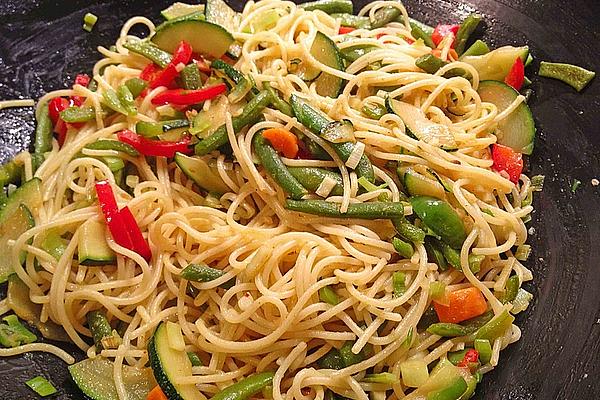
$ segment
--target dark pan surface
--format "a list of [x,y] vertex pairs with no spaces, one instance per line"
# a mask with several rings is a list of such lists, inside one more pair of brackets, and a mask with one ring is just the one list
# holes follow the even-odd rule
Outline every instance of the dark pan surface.
[[[528,43],[537,61],[529,71],[535,93],[531,105],[538,127],[538,137],[534,154],[527,163],[532,174],[542,173],[547,176],[544,191],[535,198],[531,240],[534,251],[528,263],[535,273],[535,281],[525,287],[534,293],[535,300],[528,310],[516,319],[523,332],[523,338],[501,354],[500,366],[486,376],[477,391],[476,399],[600,399],[600,278],[600,188],[592,185],[592,178],[600,178],[600,162],[597,149],[600,145],[600,83],[598,78],[580,95],[564,84],[534,76],[539,60],[572,62],[600,72],[600,26],[597,19],[600,14],[600,3],[596,0],[471,0],[461,3],[450,0],[406,0],[405,4],[412,16],[434,25],[439,21],[454,22],[476,9],[486,17],[486,28],[479,33],[492,45]],[[155,20],[168,1],[101,0],[97,1],[0,0],[0,99],[38,97],[48,91],[69,86],[77,72],[89,72],[99,55],[94,49],[99,45],[107,46],[113,43],[123,22],[133,15],[145,15]],[[34,399],[38,397],[23,384],[28,379],[42,373],[59,388],[58,399],[78,399],[82,397],[70,381],[65,365],[54,357],[38,353],[0,360],[0,397],[4,399]],[[0,110],[0,163],[28,146],[33,128],[32,109]],[[91,35],[81,29],[83,15],[89,11],[101,17]],[[582,181],[581,187],[573,194],[570,187],[575,179]],[[66,346],[79,357],[83,355]]]

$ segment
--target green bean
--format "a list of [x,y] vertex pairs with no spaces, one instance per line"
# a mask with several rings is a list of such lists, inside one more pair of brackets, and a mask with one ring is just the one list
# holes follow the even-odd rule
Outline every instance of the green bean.
[[289,172],[300,182],[300,184],[310,191],[315,192],[319,187],[325,178],[329,177],[335,181],[336,183],[329,195],[338,196],[343,195],[343,182],[340,174],[323,168],[311,167],[288,167]]
[[134,98],[137,98],[147,86],[147,82],[139,78],[135,77],[135,78],[128,79],[124,84],[127,86],[131,93]]
[[121,103],[117,94],[113,89],[108,89],[102,93],[103,100],[103,104],[104,104],[109,108],[116,112],[120,113],[126,116],[129,116],[128,110]]
[[465,348],[467,349],[457,351],[449,352],[447,354],[447,359],[454,365],[456,365],[461,362],[468,351],[472,349],[468,348]]
[[[180,273],[180,277],[189,281],[200,282],[210,282],[223,276],[225,272],[221,270],[210,267],[203,263],[191,263]],[[231,279],[219,285],[220,288],[229,289],[235,285],[235,278]]]
[[129,89],[128,86],[123,84],[118,87],[117,92],[117,96],[121,104],[126,111],[129,116],[133,116],[137,115],[137,109],[134,102],[134,97],[132,93]]
[[460,324],[468,329],[468,330],[473,332],[484,326],[486,324],[494,317],[494,312],[491,310],[487,310],[486,312],[478,316],[465,321]]
[[[262,91],[251,100],[248,103],[244,108],[242,114],[232,118],[232,123],[234,132],[238,132],[246,126],[257,122],[262,116],[263,110],[272,102],[270,94],[266,91]],[[205,155],[228,143],[228,135],[226,126],[222,125],[210,136],[196,144],[195,149],[195,153],[198,155]]]
[[370,374],[366,374],[362,381],[368,383],[375,383],[391,385],[398,383],[399,381],[398,377],[394,374],[387,372],[380,372],[382,373]]
[[512,302],[516,297],[520,286],[519,277],[516,275],[512,275],[514,276],[509,277],[506,283],[505,290],[503,294],[500,299],[504,304]]
[[196,63],[192,63],[183,68],[180,73],[180,77],[183,88],[189,90],[196,90],[202,88],[202,81],[199,69]]
[[415,60],[415,65],[419,68],[430,74],[434,74],[441,68],[448,64],[447,62],[431,54],[427,54],[422,56]]
[[158,48],[158,47],[152,45],[148,42],[136,41],[125,42],[123,46],[127,49],[137,54],[141,55],[150,60],[161,67],[161,68],[165,68],[171,62],[172,58],[171,54]]
[[[327,127],[331,121],[325,114],[309,105],[297,96],[292,95],[290,101],[293,111],[299,122],[314,133],[318,135]],[[371,182],[375,181],[374,171],[371,163],[367,156],[363,154],[358,164],[354,169],[360,179],[361,175]],[[355,148],[355,144],[350,142],[344,143],[330,143],[331,146],[343,161],[347,161]]]
[[300,4],[299,7],[309,11],[319,10],[324,12],[328,14],[341,13],[353,14],[353,4],[351,0],[318,0],[314,1]]
[[187,352],[188,359],[190,360],[192,367],[196,367],[204,365],[198,355],[194,352]]
[[332,348],[332,349],[317,361],[319,366],[324,369],[332,369],[339,370],[345,368],[345,365],[340,353],[336,348]]
[[442,241],[448,244],[454,248],[461,248],[463,243],[466,238],[466,231],[462,220],[453,208],[447,203],[441,200],[435,198],[424,196],[417,196],[410,199],[415,214],[434,232],[441,237]]
[[139,154],[139,152],[129,144],[115,140],[108,140],[102,139],[88,144],[83,147],[93,150],[112,150],[124,153],[136,158]]
[[480,360],[482,364],[486,364],[490,362],[492,353],[492,349],[491,345],[489,341],[484,339],[474,339],[474,348],[478,351]]
[[91,311],[86,314],[87,323],[95,343],[96,347],[98,351],[103,348],[102,340],[113,335],[113,330],[109,323],[109,322],[105,315],[101,311],[95,310],[97,311]]
[[293,117],[294,115],[291,105],[281,98],[274,88],[270,84],[267,80],[263,84],[263,89],[267,91],[271,95],[272,105],[278,110],[284,114]]
[[369,18],[365,16],[357,16],[350,13],[335,13],[330,15],[333,17],[340,20],[340,25],[343,26],[350,27],[358,29],[371,29],[371,23]]
[[504,310],[502,313],[495,317],[480,328],[479,328],[475,334],[475,339],[485,339],[492,342],[496,339],[504,334],[510,327],[515,318],[508,311]]
[[425,45],[433,49],[437,47],[435,45],[431,38],[431,35],[427,34],[422,28],[422,27],[416,24],[411,22],[410,24],[411,26],[411,35],[412,35],[414,39],[419,40],[417,39],[422,39]]
[[262,132],[257,132],[252,139],[254,151],[260,160],[262,165],[270,176],[275,180],[282,189],[291,195],[291,197],[295,199],[300,199],[308,193],[307,189],[303,187],[301,183],[291,174],[277,153],[277,152],[266,139],[262,136]]
[[481,20],[481,16],[474,14],[470,14],[461,24],[459,29],[456,35],[455,42],[455,49],[459,57],[464,51],[468,40],[470,35],[472,34],[479,24]]
[[400,239],[396,237],[395,236],[392,240],[392,245],[393,243],[394,248],[401,256],[405,258],[410,259],[414,253],[414,250],[411,244]]
[[471,56],[477,56],[484,55],[490,52],[490,50],[487,44],[481,40],[477,39],[463,54],[462,52],[461,59],[462,57]]
[[578,92],[584,89],[587,85],[595,76],[595,72],[587,70],[581,67],[574,65],[562,63],[554,63],[542,61],[540,64],[538,75],[544,77],[556,79],[561,81],[569,85],[578,91]]
[[392,276],[393,296],[396,298],[400,297],[405,293],[406,289],[406,273],[401,271],[397,271],[392,274]]
[[427,253],[428,259],[432,260],[438,266],[441,271],[446,271],[448,267],[447,263],[442,250],[440,243],[437,239],[431,237],[427,237],[424,245]]
[[5,186],[9,184],[15,184],[20,181],[23,170],[22,166],[18,164],[13,160],[12,160],[7,163],[1,166],[0,167],[0,188]]
[[355,342],[348,341],[339,349],[340,355],[346,367],[356,364],[364,360],[365,357],[362,349],[358,354],[352,353],[352,348]]
[[396,230],[401,237],[405,240],[412,242],[423,243],[425,239],[426,234],[421,228],[417,227],[409,222],[403,217],[398,218],[393,218],[392,222]]
[[51,150],[52,150],[52,132],[53,128],[51,120],[49,116],[49,112],[47,104],[42,104],[39,115],[37,119],[37,123],[35,136],[34,149],[34,153],[41,155]]
[[337,294],[334,289],[333,289],[329,286],[325,286],[320,289],[319,290],[319,298],[321,301],[334,306],[338,304],[339,304],[339,298]]
[[60,112],[60,116],[63,121],[70,123],[76,123],[87,122],[95,119],[96,115],[94,107],[75,107],[70,107]]
[[346,213],[341,213],[339,204],[334,203],[323,200],[286,200],[285,208],[290,210],[328,217],[339,218],[377,219],[387,219],[402,216],[404,212],[404,204],[400,202],[371,202],[350,204]]
[[461,325],[452,323],[436,323],[431,325],[427,328],[427,332],[444,337],[456,337],[468,335],[473,332]]
[[264,373],[259,373],[249,376],[226,388],[216,393],[210,400],[245,400],[259,392],[265,387],[272,384],[274,375],[274,372],[262,372]]
[[390,6],[386,6],[376,10],[371,21],[371,29],[381,28],[385,25],[398,19],[402,14],[400,8]]
[[340,50],[342,57],[351,63],[355,61],[366,54],[379,48],[377,46],[369,45],[357,45],[355,46],[351,46]]
[[377,120],[381,119],[384,115],[388,113],[386,107],[377,103],[366,103],[362,108],[361,112],[369,117],[369,118]]

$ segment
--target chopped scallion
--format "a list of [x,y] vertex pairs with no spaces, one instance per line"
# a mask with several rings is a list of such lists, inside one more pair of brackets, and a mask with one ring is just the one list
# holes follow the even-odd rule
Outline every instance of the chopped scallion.
[[531,178],[531,190],[534,191],[542,191],[544,183],[545,177],[544,175],[536,175]]
[[580,186],[582,182],[580,180],[576,179],[575,179],[572,184],[571,187],[571,192],[574,193],[575,193]]
[[406,290],[406,273],[404,272],[398,271],[393,273],[392,277],[393,291],[393,296],[396,297],[401,297],[404,293]]
[[529,256],[531,252],[531,246],[526,244],[523,244],[518,246],[516,251],[515,252],[515,258],[520,261],[526,261]]
[[43,397],[51,395],[57,393],[57,389],[47,380],[41,376],[37,376],[25,382],[27,386],[28,386],[39,395]]
[[84,20],[83,29],[87,31],[87,32],[91,32],[94,26],[97,22],[99,18],[95,15],[91,13],[86,13],[84,17]]

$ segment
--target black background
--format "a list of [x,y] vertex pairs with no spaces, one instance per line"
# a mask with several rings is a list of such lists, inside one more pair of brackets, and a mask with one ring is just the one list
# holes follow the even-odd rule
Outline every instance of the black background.
[[[500,365],[486,376],[477,390],[477,399],[600,399],[600,277],[599,224],[600,188],[590,184],[593,178],[600,178],[600,166],[597,148],[600,143],[600,83],[598,78],[581,94],[562,83],[535,77],[539,60],[571,62],[600,72],[600,2],[596,0],[518,0],[472,0],[465,2],[422,0],[405,0],[410,15],[430,24],[459,21],[470,12],[476,10],[484,15],[486,23],[477,33],[493,46],[528,43],[537,61],[526,72],[533,82],[535,93],[530,103],[538,128],[535,152],[527,163],[532,174],[542,173],[547,176],[544,191],[536,197],[530,242],[535,250],[527,265],[534,270],[535,282],[526,286],[535,296],[534,302],[526,312],[518,316],[517,322],[523,331],[523,339],[502,353]],[[100,56],[95,50],[98,45],[108,46],[114,42],[123,23],[131,16],[144,15],[159,22],[159,12],[169,1],[130,1],[107,0],[95,1],[0,0],[0,99],[36,98],[48,91],[69,86],[78,72],[89,72]],[[38,353],[0,360],[0,395],[4,399],[34,399],[38,397],[23,384],[28,379],[42,373],[59,388],[58,399],[77,399],[82,397],[70,382],[65,365],[54,357]],[[33,109],[0,110],[0,162],[5,161],[29,144],[33,126]],[[101,18],[91,34],[81,30],[83,14],[92,12]],[[573,194],[570,187],[576,178],[582,182],[581,187]],[[67,346],[69,350],[81,357],[74,349]]]

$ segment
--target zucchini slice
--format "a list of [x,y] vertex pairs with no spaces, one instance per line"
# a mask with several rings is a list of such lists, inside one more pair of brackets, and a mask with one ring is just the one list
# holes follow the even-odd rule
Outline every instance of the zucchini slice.
[[508,74],[514,63],[516,58],[520,58],[525,63],[529,54],[529,50],[528,46],[517,47],[509,46],[503,46],[484,55],[478,56],[465,56],[459,60],[473,66],[478,71],[480,80],[494,80],[503,81]]
[[203,13],[206,7],[202,4],[189,4],[177,2],[160,12],[161,14],[166,20],[171,20],[177,18],[189,15],[195,13]]
[[402,119],[407,129],[407,134],[411,135],[419,140],[432,145],[440,147],[445,150],[453,150],[457,148],[457,144],[451,131],[446,125],[435,123],[429,120],[423,111],[413,105],[387,97],[386,100],[386,106],[389,112],[396,114]]
[[200,400],[203,398],[194,384],[176,384],[173,379],[180,377],[191,376],[192,372],[192,365],[185,351],[179,351],[174,349],[170,346],[166,323],[162,322],[158,326],[148,346],[148,353],[151,366],[156,380],[169,400]]
[[[113,377],[114,363],[102,357],[97,357],[92,359],[86,359],[68,367],[70,373],[73,379],[81,391],[89,398],[93,400],[119,400],[115,383]],[[150,368],[146,368],[140,369],[125,365],[123,368],[123,382],[129,400],[146,400],[148,394],[156,384]]]
[[[2,255],[0,262],[0,283],[6,282],[8,278],[14,271],[12,261],[12,246],[7,245],[9,240],[16,240],[22,234],[35,226],[35,221],[27,206],[21,203],[14,209],[9,214],[3,213],[3,220],[0,226],[0,253]],[[23,264],[27,253],[23,252],[20,255],[20,263]],[[12,195],[9,200],[11,200]]]
[[161,49],[171,53],[173,53],[178,44],[185,39],[192,47],[195,53],[207,54],[216,58],[220,58],[228,49],[234,40],[233,37],[227,30],[220,26],[209,22],[197,19],[187,20],[176,20],[166,22],[160,25],[150,40]]
[[437,181],[417,172],[412,168],[407,168],[404,173],[403,180],[404,186],[410,196],[428,196],[441,199],[445,199],[444,187]]
[[230,189],[221,178],[216,170],[216,167],[211,167],[205,159],[201,157],[193,157],[187,156],[181,153],[176,153],[174,160],[178,166],[188,178],[192,179],[201,188],[210,192],[216,192],[221,194],[229,192]]
[[[317,32],[310,50],[312,56],[316,58],[321,63],[338,70],[344,70],[344,65],[343,60],[339,50],[335,43],[331,39],[321,32]],[[337,98],[342,89],[343,83],[343,79],[323,72],[316,79],[316,90],[319,95],[326,97]]]
[[91,220],[87,220],[81,227],[81,232],[79,236],[78,247],[78,259],[80,264],[89,265],[105,265],[113,263],[116,259],[116,256],[112,249],[107,244],[105,236],[105,225],[99,221]]
[[29,210],[34,210],[38,208],[42,205],[41,182],[40,178],[33,178],[22,185],[13,192],[6,200],[5,205],[0,210],[0,224],[3,224],[5,220],[14,210],[18,208],[20,204],[24,204]]
[[[498,138],[498,143],[504,145],[511,147],[514,151],[529,155],[533,152],[536,130],[535,125],[531,111],[526,103],[522,102],[511,114],[498,123],[498,127],[495,133]],[[478,91],[482,101],[495,104],[500,112],[506,109],[517,97],[519,93],[511,87],[500,81],[482,81],[479,86]]]

